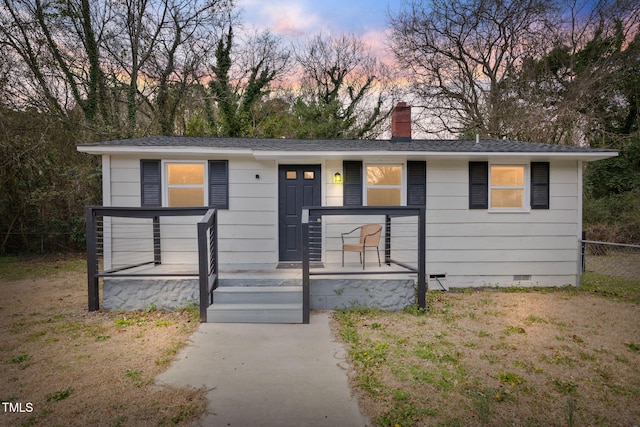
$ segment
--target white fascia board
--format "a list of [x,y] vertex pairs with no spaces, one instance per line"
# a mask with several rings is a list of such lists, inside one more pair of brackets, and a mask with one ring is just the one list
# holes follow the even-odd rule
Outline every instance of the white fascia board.
[[586,152],[582,153],[560,152],[438,152],[416,151],[295,151],[291,150],[281,151],[269,151],[235,148],[197,147],[180,146],[166,147],[142,146],[117,146],[79,145],[76,150],[86,153],[102,155],[119,154],[136,154],[146,156],[160,156],[169,155],[176,156],[239,155],[252,155],[257,160],[269,160],[322,158],[345,159],[360,159],[364,157],[437,159],[442,158],[473,159],[504,158],[557,159],[592,161],[605,159],[617,156],[618,152]]
[[216,148],[214,147],[191,147],[183,146],[165,147],[143,146],[100,146],[89,145],[85,146],[81,145],[76,148],[80,152],[103,155],[120,154],[128,154],[161,155],[171,154],[169,155],[191,156],[214,155],[251,155],[254,151],[250,149]]
[[291,158],[302,158],[306,159],[315,157],[345,159],[359,159],[363,157],[408,158],[436,159],[441,158],[475,159],[480,158],[520,158],[524,157],[534,159],[556,159],[573,160],[594,161],[618,156],[618,152],[595,152],[575,153],[565,152],[561,153],[553,152],[441,152],[409,151],[291,151],[256,151],[253,156],[258,160],[269,160]]

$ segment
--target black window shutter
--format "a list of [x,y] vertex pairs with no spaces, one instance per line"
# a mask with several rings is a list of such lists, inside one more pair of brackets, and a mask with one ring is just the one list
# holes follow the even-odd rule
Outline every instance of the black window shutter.
[[229,205],[228,176],[228,160],[210,160],[208,163],[209,169],[209,206],[219,209],[228,209]]
[[162,206],[161,189],[161,160],[140,160],[141,180],[141,207],[158,207]]
[[343,168],[344,177],[343,186],[343,206],[362,206],[363,202],[362,180],[363,166],[361,161],[343,161]]
[[426,161],[407,161],[407,206],[426,206]]
[[469,162],[469,209],[488,209],[488,162]]
[[548,162],[531,162],[531,209],[549,209],[549,199],[550,177],[550,168]]

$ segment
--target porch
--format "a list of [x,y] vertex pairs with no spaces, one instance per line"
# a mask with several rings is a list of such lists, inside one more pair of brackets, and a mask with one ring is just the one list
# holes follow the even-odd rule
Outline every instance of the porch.
[[[392,240],[391,215],[402,217],[407,212],[387,211],[386,227],[383,253],[384,259],[380,266],[374,250],[367,253],[364,269],[356,254],[347,255],[345,265],[335,262],[336,256],[314,254],[314,249],[327,240],[317,241],[318,218],[328,215],[355,214],[340,208],[312,208],[313,225],[303,222],[304,257],[302,262],[218,265],[217,228],[215,210],[206,211],[206,216],[198,222],[198,264],[174,262],[176,256],[167,256],[165,240],[161,216],[198,216],[202,210],[187,209],[93,208],[87,209],[87,241],[89,288],[89,310],[96,310],[101,306],[109,310],[133,310],[150,308],[171,309],[198,302],[203,322],[224,322],[307,323],[309,310],[326,310],[358,306],[398,310],[414,303],[416,299],[416,281],[420,276],[420,257],[411,265],[391,259]],[[121,221],[117,226],[127,230],[136,229],[136,236],[132,239],[130,231],[119,233],[136,242],[134,247],[121,238],[119,243],[114,218],[126,218],[142,219],[146,224],[124,225]],[[359,208],[357,215],[381,215],[381,209]],[[102,284],[102,301],[100,301],[100,280]],[[110,254],[105,251],[105,247],[112,248]],[[327,259],[331,262],[322,263],[319,259]],[[137,231],[145,225],[146,231]],[[139,243],[146,240],[148,245]]]
[[[218,286],[213,292],[213,303],[207,307],[206,322],[295,323],[302,323],[303,302],[302,272],[301,264],[296,268],[280,268],[276,265],[260,264],[220,266]],[[384,264],[380,267],[377,262],[367,266],[366,274],[352,274],[363,272],[360,263],[335,264],[319,266],[311,270],[317,277],[310,279],[310,310],[329,310],[353,307],[374,307],[387,310],[399,310],[414,303],[416,275],[397,266]],[[136,276],[120,277],[107,277],[103,279],[103,308],[109,310],[134,310],[147,309],[151,306],[161,309],[172,309],[196,302],[199,294],[198,265],[174,265],[162,264],[135,268],[129,272]],[[341,275],[323,276],[323,272],[345,272]],[[181,278],[173,274],[185,274]]]

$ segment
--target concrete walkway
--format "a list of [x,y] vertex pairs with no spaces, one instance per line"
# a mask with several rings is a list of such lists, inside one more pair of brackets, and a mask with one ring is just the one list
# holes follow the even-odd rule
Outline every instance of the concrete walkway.
[[344,346],[334,340],[329,325],[330,312],[312,313],[309,325],[255,324],[201,324],[186,348],[182,350],[169,369],[156,378],[158,383],[179,386],[207,387],[209,400],[208,413],[201,421],[202,426],[262,427],[309,426],[341,426],[358,427],[372,424],[359,412],[357,399],[351,396],[348,385]]

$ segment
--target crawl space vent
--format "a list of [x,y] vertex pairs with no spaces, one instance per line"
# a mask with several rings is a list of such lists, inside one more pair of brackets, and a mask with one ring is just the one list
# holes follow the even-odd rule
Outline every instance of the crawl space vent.
[[447,282],[446,272],[441,274],[430,274],[428,282],[428,290],[436,290],[449,291],[449,286]]

